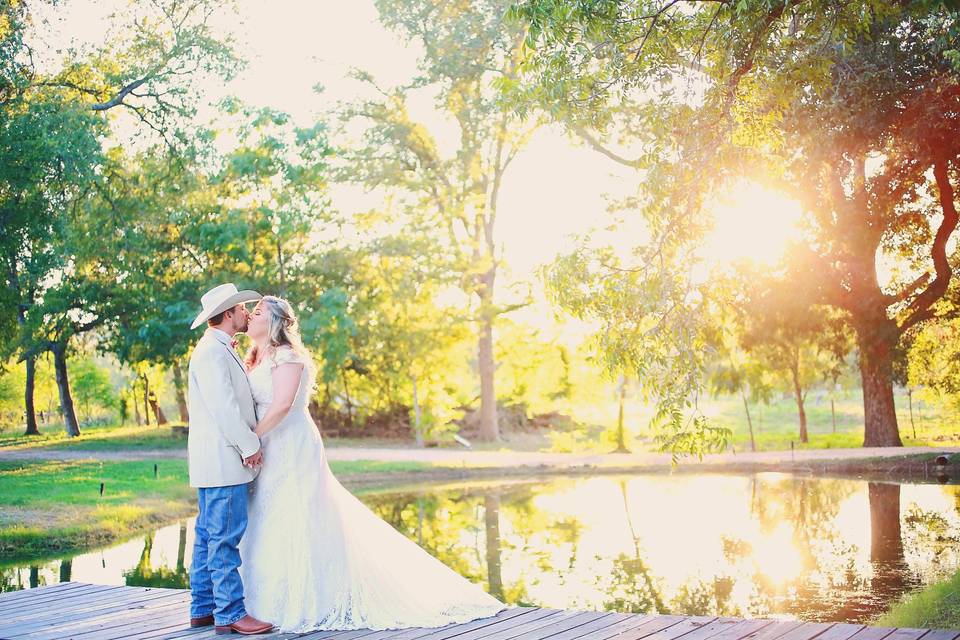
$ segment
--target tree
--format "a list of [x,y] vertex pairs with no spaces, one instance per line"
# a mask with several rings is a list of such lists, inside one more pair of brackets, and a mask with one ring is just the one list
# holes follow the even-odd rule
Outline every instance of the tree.
[[115,400],[113,389],[108,373],[91,358],[86,357],[73,364],[73,384],[74,394],[80,405],[85,418],[89,420],[91,416],[91,406],[110,407],[114,406]]
[[828,308],[814,306],[803,290],[775,277],[765,277],[756,271],[739,275],[745,285],[739,322],[741,346],[760,362],[765,370],[780,375],[782,386],[792,394],[797,406],[800,443],[809,442],[805,405],[806,396],[812,386],[831,376],[852,346],[845,330],[843,319]]
[[[229,78],[238,65],[228,46],[212,37],[208,24],[218,3],[200,1],[156,3],[146,7],[131,7],[128,17],[135,26],[87,59],[66,58],[60,69],[49,75],[35,68],[33,52],[24,37],[30,14],[23,2],[5,5],[0,50],[4,100],[0,106],[0,126],[11,139],[1,148],[9,174],[0,178],[5,187],[0,208],[7,244],[2,253],[6,275],[16,301],[20,334],[17,344],[28,364],[25,395],[28,432],[36,432],[32,403],[33,359],[44,349],[53,353],[67,434],[79,434],[67,372],[67,350],[72,337],[100,326],[111,317],[90,310],[117,312],[116,299],[104,285],[111,281],[99,267],[106,265],[116,277],[119,269],[94,253],[84,253],[95,236],[83,235],[111,227],[97,227],[82,216],[98,210],[95,189],[104,156],[101,142],[107,139],[107,117],[117,109],[130,113],[172,147],[179,136],[172,130],[194,114],[197,95],[189,89],[197,74],[210,73]],[[100,278],[94,284],[83,279],[92,273]]]
[[[806,266],[790,275],[790,281],[818,282],[817,301],[843,311],[857,336],[864,396],[866,446],[900,445],[892,392],[892,360],[903,333],[935,316],[953,273],[944,250],[957,224],[954,188],[960,144],[960,102],[957,10],[943,3],[809,2],[705,3],[657,0],[634,3],[583,2],[572,8],[552,0],[526,0],[516,12],[531,25],[527,42],[534,52],[529,66],[537,78],[530,93],[542,103],[552,96],[551,111],[608,158],[639,170],[643,177],[642,195],[629,203],[642,214],[650,240],[640,245],[631,264],[596,264],[586,282],[599,270],[619,282],[591,306],[599,316],[611,305],[636,303],[635,321],[622,330],[614,322],[606,343],[612,363],[649,372],[652,364],[679,350],[686,365],[672,373],[684,381],[696,366],[701,327],[689,319],[710,293],[690,279],[690,257],[707,224],[703,206],[712,189],[747,173],[758,174],[792,192],[806,205],[811,229]],[[880,283],[876,264],[886,254],[907,263],[906,278]],[[628,337],[638,324],[664,339],[647,338],[642,353],[636,353]],[[630,156],[604,140],[611,131],[640,155]],[[698,385],[686,384],[670,399],[679,406]],[[658,374],[647,383],[654,388],[675,384]],[[684,428],[678,416],[672,428]]]
[[708,367],[708,387],[715,396],[722,394],[738,394],[743,404],[747,423],[751,451],[756,451],[756,441],[753,421],[750,411],[750,403],[769,402],[772,390],[772,382],[770,375],[762,363],[741,347],[738,342],[739,336],[730,331],[726,331],[719,338],[716,345],[713,360]]
[[305,266],[323,244],[310,239],[332,216],[326,196],[325,157],[330,153],[322,123],[306,128],[295,127],[284,113],[268,109],[253,109],[231,98],[222,105],[223,131],[237,141],[234,146],[218,152],[211,148],[212,131],[200,128],[191,144],[172,152],[163,146],[139,154],[119,156],[101,193],[111,214],[123,222],[124,242],[118,249],[118,259],[137,268],[128,270],[122,284],[123,294],[136,301],[124,311],[124,327],[110,333],[110,348],[124,363],[159,363],[172,372],[181,420],[187,421],[183,368],[184,359],[196,337],[187,328],[196,312],[199,293],[218,281],[249,282],[264,292],[300,300],[313,299],[299,288]]
[[[39,338],[30,327],[37,325],[36,301],[44,295],[44,285],[51,273],[63,267],[67,258],[58,240],[65,232],[67,222],[65,209],[81,191],[84,183],[92,178],[92,169],[99,161],[98,126],[94,117],[73,105],[52,98],[45,101],[6,106],[0,116],[0,154],[7,159],[0,180],[4,187],[0,200],[0,221],[4,229],[1,257],[18,324],[18,336],[4,349],[16,349],[26,364],[24,402],[28,435],[38,434],[34,405],[35,361],[40,352],[49,348],[50,342]],[[65,372],[65,354],[58,361],[57,371]],[[71,416],[72,403],[66,401],[62,406],[67,416]]]
[[[494,326],[498,317],[512,308],[498,304],[495,294],[497,272],[502,260],[494,237],[500,190],[507,168],[525,144],[536,125],[524,125],[500,99],[494,84],[502,88],[516,83],[524,28],[504,25],[508,2],[493,0],[456,7],[434,0],[424,0],[416,3],[380,0],[377,4],[383,24],[424,48],[424,56],[419,62],[420,75],[407,86],[388,91],[378,88],[371,75],[360,73],[357,77],[375,90],[378,97],[346,106],[342,115],[347,122],[362,121],[365,126],[360,142],[347,146],[345,179],[401,194],[410,216],[428,220],[448,233],[448,245],[464,291],[476,304],[474,315],[477,327],[477,358],[480,382],[481,439],[499,439],[495,387]],[[437,109],[452,119],[457,129],[457,143],[452,154],[443,153],[447,141],[411,116],[407,105],[413,91],[431,89]]]

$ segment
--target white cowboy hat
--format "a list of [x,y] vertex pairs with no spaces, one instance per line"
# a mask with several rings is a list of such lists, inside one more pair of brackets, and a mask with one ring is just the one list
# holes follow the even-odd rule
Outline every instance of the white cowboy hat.
[[202,310],[192,324],[190,329],[195,329],[210,318],[241,303],[259,300],[262,296],[258,292],[251,290],[238,291],[234,283],[226,283],[213,288],[201,297]]

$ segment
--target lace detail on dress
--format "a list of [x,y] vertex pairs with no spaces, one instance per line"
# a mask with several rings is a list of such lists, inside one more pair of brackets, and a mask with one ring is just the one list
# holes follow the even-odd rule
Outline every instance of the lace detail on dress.
[[[292,409],[279,425],[263,437],[264,466],[250,490],[248,528],[240,544],[247,613],[278,625],[283,632],[305,632],[315,630],[388,629],[415,627],[438,627],[496,615],[505,605],[439,561],[380,518],[344,488],[330,471],[319,432],[306,408],[310,396],[306,365]],[[264,415],[272,399],[272,368],[264,361],[249,374],[258,414]],[[278,349],[277,356],[286,363],[297,357],[292,349]]]
[[294,363],[305,364],[303,358],[294,352],[293,348],[286,346],[276,347],[273,353],[267,356],[267,363],[271,369],[283,364],[290,363]]

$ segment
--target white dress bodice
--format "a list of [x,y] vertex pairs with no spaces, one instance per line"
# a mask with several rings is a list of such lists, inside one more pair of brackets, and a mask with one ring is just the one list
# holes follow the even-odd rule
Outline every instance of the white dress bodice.
[[[258,421],[263,417],[272,401],[273,395],[272,373],[275,367],[285,363],[302,363],[302,359],[289,347],[279,347],[274,355],[265,357],[258,365],[248,372],[248,376],[255,404]],[[290,412],[285,420],[289,419],[295,410],[305,410],[308,405],[310,393],[309,384],[309,370],[304,366],[300,380],[300,385]]]

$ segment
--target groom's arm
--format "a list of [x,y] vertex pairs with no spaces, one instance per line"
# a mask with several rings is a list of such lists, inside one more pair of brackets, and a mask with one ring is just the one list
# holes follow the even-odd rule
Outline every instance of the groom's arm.
[[213,417],[215,422],[227,441],[237,448],[243,458],[249,458],[260,450],[260,441],[241,415],[232,380],[229,373],[230,362],[226,360],[229,355],[225,351],[222,358],[214,352],[195,364],[197,385],[203,402]]

